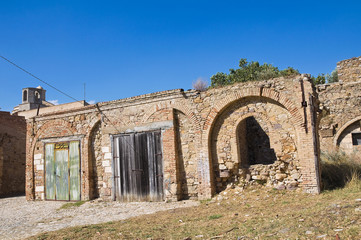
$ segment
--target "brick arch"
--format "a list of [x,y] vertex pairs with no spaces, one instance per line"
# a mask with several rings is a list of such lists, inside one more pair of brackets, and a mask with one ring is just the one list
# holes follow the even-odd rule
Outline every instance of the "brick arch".
[[100,123],[101,125],[101,120],[100,116],[96,116],[98,117],[94,117],[88,125],[87,129],[86,130],[86,137],[89,138],[94,129],[97,125],[98,124]]
[[247,88],[249,89],[244,89],[231,93],[216,104],[210,111],[205,121],[202,129],[202,133],[200,139],[202,147],[201,152],[201,159],[208,159],[201,164],[205,165],[207,170],[200,173],[204,176],[209,180],[208,185],[211,190],[211,195],[215,193],[214,174],[214,170],[212,166],[213,162],[211,151],[208,150],[211,146],[211,136],[214,126],[217,121],[217,119],[223,111],[236,102],[242,99],[252,97],[260,97],[260,99],[268,101],[271,100],[286,110],[290,114],[291,118],[291,122],[293,123],[296,137],[295,139],[296,143],[297,149],[301,149],[300,146],[300,135],[303,128],[303,118],[297,107],[294,104],[294,103],[287,98],[282,94],[275,91],[271,89],[253,88]]
[[96,153],[95,148],[94,148],[92,139],[96,131],[101,128],[101,120],[95,118],[89,126],[89,127],[87,131],[86,142],[86,146],[83,146],[87,148],[87,155],[88,157],[85,166],[87,167],[88,181],[88,185],[89,199],[93,199],[97,197],[99,197],[98,182],[97,183],[98,178],[98,174],[96,162]]
[[144,115],[142,119],[142,123],[146,123],[152,115],[153,115],[157,112],[164,109],[174,109],[179,111],[185,114],[191,121],[194,128],[196,132],[200,132],[201,126],[200,122],[197,117],[188,105],[188,103],[181,102],[180,104],[179,102],[173,103],[164,102],[155,105],[147,110]]
[[68,136],[74,135],[75,132],[76,134],[76,130],[74,127],[73,128],[71,123],[61,119],[57,119],[55,120],[46,122],[45,124],[41,126],[35,135],[34,140],[32,143],[31,148],[31,154],[33,154],[35,146],[38,140],[47,129],[52,128],[56,125],[58,129],[59,128],[63,128],[64,130],[62,131],[66,131],[69,133]]
[[[30,170],[30,172],[27,168],[26,181],[26,186],[29,190],[30,191],[26,193],[26,199],[31,200],[35,199],[35,178],[32,174],[31,176],[27,173],[35,171],[34,170],[34,154],[36,145],[38,141],[38,140],[47,129],[51,128],[55,125],[59,126],[63,126],[69,133],[69,135],[73,135],[76,131],[76,129],[72,127],[71,123],[61,119],[57,119],[57,120],[48,121],[43,125],[39,128],[37,132],[33,138],[33,141],[29,144],[31,145],[27,145],[27,154],[28,156],[26,162],[27,166]],[[29,131],[27,134],[28,134],[29,137]],[[27,123],[30,124],[32,123]]]
[[351,125],[358,121],[361,121],[361,116],[357,116],[359,117],[354,118],[351,120],[347,122],[338,130],[333,139],[334,146],[337,146],[337,142],[344,130]]
[[294,103],[287,98],[282,94],[271,89],[253,88],[244,89],[234,92],[230,93],[228,96],[217,103],[215,105],[210,111],[204,123],[202,130],[202,140],[207,139],[214,124],[216,119],[223,110],[224,110],[236,101],[240,100],[247,97],[259,97],[262,99],[270,99],[275,101],[287,110],[291,115],[291,119],[295,126],[296,131],[303,127],[303,118],[298,109],[294,104]]

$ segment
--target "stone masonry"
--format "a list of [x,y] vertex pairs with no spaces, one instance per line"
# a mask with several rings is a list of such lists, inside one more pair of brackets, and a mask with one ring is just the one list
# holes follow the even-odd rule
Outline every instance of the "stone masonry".
[[356,57],[349,59],[344,60],[337,63],[337,68],[339,79],[341,82],[346,83],[353,82],[357,82],[361,81],[361,55],[360,57]]
[[25,193],[25,156],[26,148],[25,150],[26,123],[25,118],[17,116],[13,116],[8,112],[0,111],[0,197],[16,195],[23,194]]
[[361,139],[361,57],[358,57],[340,61],[337,66],[339,77],[339,82],[330,84],[326,84],[317,86],[317,90],[320,103],[320,110],[319,121],[321,151],[327,151],[338,147],[343,151],[350,153],[361,150],[361,145],[357,145],[357,139]]
[[114,199],[113,156],[112,137],[120,133],[139,132],[161,129],[164,200],[193,199],[206,199],[223,190],[229,184],[240,182],[259,182],[281,189],[287,188],[291,189],[300,188],[307,192],[316,193],[320,191],[318,164],[317,128],[312,127],[316,124],[314,117],[316,104],[313,100],[317,95],[307,75],[299,75],[289,79],[281,78],[265,81],[242,83],[200,92],[193,90],[185,91],[179,89],[149,94],[56,112],[42,114],[27,120],[27,130],[26,193],[27,199],[44,199],[44,148],[46,141],[60,142],[63,138],[75,137],[80,140],[81,164],[81,198],[85,200],[99,197],[108,200]]

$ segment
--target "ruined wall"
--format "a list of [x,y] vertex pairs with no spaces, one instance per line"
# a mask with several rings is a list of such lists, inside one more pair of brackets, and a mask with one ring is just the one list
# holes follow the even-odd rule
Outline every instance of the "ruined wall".
[[[82,199],[90,199],[98,196],[108,200],[114,199],[113,182],[113,153],[112,138],[121,133],[128,133],[161,130],[164,199],[178,200],[191,198],[205,199],[225,188],[228,184],[242,179],[248,182],[261,180],[273,187],[286,188],[302,187],[307,192],[319,193],[318,172],[317,145],[312,141],[317,132],[312,132],[311,107],[309,103],[309,97],[315,94],[307,75],[300,75],[290,79],[281,78],[265,81],[245,83],[199,92],[193,90],[184,92],[180,89],[149,94],[87,106],[77,109],[49,114],[44,114],[28,120],[27,163],[27,199],[44,199],[44,143],[51,141],[59,141],[72,137],[80,140],[81,150],[81,183]],[[254,150],[261,145],[261,154]],[[248,157],[253,150],[253,157]]]
[[349,59],[344,60],[337,63],[337,68],[339,80],[344,83],[354,82],[361,81],[361,55],[360,57],[356,57]]
[[359,148],[359,145],[354,145],[352,141],[352,133],[361,133],[360,125],[361,115],[361,82],[354,82],[356,81],[348,83],[336,83],[317,86],[320,104],[320,118],[319,122],[321,150],[326,151],[332,150],[336,146],[338,146],[347,153],[351,153]]
[[16,195],[25,193],[25,141],[26,123],[24,118],[16,116],[11,116],[9,112],[0,112],[0,197],[7,196]]
[[230,106],[220,115],[213,132],[212,140],[212,154],[214,171],[217,177],[217,191],[221,191],[231,182],[238,180],[244,181],[255,180],[277,188],[294,188],[298,186],[301,176],[299,168],[299,161],[296,150],[296,132],[291,119],[291,115],[287,110],[274,100],[261,97],[249,97],[235,103]]
[[361,57],[355,57],[350,59],[344,60],[337,63],[337,68],[340,82],[329,84],[318,85],[317,88],[320,104],[320,111],[318,119],[319,125],[321,151],[332,151],[338,148],[347,153],[352,153],[361,150],[358,140],[359,138],[361,142],[361,128],[360,124],[361,116]]

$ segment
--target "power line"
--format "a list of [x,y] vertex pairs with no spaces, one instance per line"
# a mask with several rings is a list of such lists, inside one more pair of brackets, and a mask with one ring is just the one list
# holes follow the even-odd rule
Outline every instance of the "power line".
[[28,71],[18,65],[1,55],[0,54],[1,59],[2,57],[3,59],[11,64],[24,72],[36,79],[47,85],[55,90],[68,97],[78,102],[78,101],[80,101],[75,98],[69,95],[55,87],[41,79],[37,77]]
[[[112,126],[113,124],[113,126],[117,132],[117,134],[119,134],[122,132],[119,130],[118,129],[112,121],[110,121],[110,120],[104,112],[102,111],[101,110],[97,102],[95,105],[100,114],[104,116],[108,121]],[[125,139],[124,139],[127,145],[131,147],[134,152],[135,150],[132,144],[130,143]],[[124,124],[125,124],[120,118],[119,120]]]

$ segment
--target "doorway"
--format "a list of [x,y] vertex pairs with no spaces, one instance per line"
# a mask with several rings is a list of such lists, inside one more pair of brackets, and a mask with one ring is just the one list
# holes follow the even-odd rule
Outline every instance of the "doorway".
[[151,132],[145,132],[121,134],[113,138],[114,176],[115,200],[128,201],[159,201],[163,200],[163,175],[162,156],[161,135],[161,131],[153,131]]
[[48,143],[45,146],[45,199],[48,200],[79,201],[81,199],[80,182],[80,156],[79,152],[80,146],[80,141],[72,141],[70,142]]

